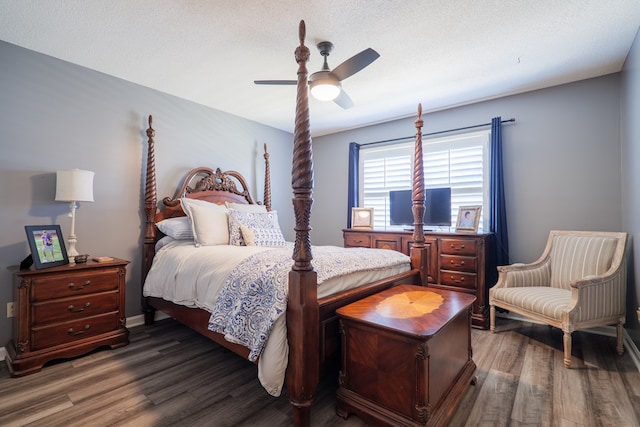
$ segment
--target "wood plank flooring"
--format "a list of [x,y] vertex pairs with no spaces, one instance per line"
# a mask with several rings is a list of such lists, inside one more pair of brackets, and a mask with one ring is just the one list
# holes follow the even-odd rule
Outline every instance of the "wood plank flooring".
[[[149,327],[141,326],[131,328],[131,344],[116,350],[100,350],[79,358],[49,364],[39,373],[20,378],[10,378],[4,363],[0,369],[0,426],[234,426],[288,426],[292,424],[290,405],[285,395],[277,398],[268,395],[259,384],[256,375],[256,367],[168,318]],[[580,332],[573,333],[573,370],[563,368],[562,335],[560,331],[546,326],[500,319],[497,333],[472,330],[473,358],[477,365],[477,384],[468,388],[449,426],[640,426],[640,374],[628,354],[615,355],[615,338]],[[322,381],[313,410],[313,426],[361,427],[366,425],[353,414],[345,421],[334,414],[336,374]]]

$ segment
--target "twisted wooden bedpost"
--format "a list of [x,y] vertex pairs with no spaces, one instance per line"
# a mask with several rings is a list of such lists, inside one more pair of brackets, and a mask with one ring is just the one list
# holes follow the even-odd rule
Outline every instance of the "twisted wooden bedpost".
[[267,210],[271,212],[271,194],[270,173],[270,169],[269,154],[267,150],[267,145],[265,142],[264,147],[264,155],[263,155],[265,162],[265,166],[264,199],[264,204]]
[[[143,254],[142,283],[144,284],[147,274],[150,269],[155,251],[154,247],[156,238],[155,216],[157,208],[157,197],[155,167],[155,152],[154,143],[155,131],[152,127],[152,117],[150,114],[148,119],[149,127],[146,131],[148,142],[145,191],[145,226],[144,231]],[[147,304],[146,298],[142,297],[142,306],[145,318],[145,324],[151,324],[153,321],[155,310]]]
[[319,311],[317,299],[317,275],[311,263],[312,258],[310,238],[310,214],[312,205],[313,175],[312,152],[309,125],[308,87],[306,64],[310,55],[309,50],[304,44],[306,30],[304,21],[300,21],[299,30],[300,45],[295,52],[295,57],[298,64],[298,73],[292,175],[293,203],[296,223],[295,228],[296,235],[293,255],[294,265],[289,275],[289,289],[287,319],[289,350],[289,362],[287,370],[287,388],[290,402],[294,410],[294,422],[296,426],[310,426],[310,412],[319,378]]
[[425,209],[425,196],[424,173],[423,158],[422,135],[422,129],[424,122],[421,117],[422,113],[422,105],[418,104],[417,118],[415,122],[416,131],[414,153],[413,187],[412,196],[412,208],[414,219],[414,228],[411,248],[410,253],[412,267],[420,270],[422,284],[426,286],[428,274],[428,257],[423,228],[424,225],[423,220]]

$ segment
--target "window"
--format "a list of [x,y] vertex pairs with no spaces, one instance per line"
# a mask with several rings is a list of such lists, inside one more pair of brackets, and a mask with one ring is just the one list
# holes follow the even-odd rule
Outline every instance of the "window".
[[[437,138],[423,139],[423,158],[425,187],[430,188],[451,186],[451,214],[452,228],[456,226],[458,207],[466,205],[483,205],[479,228],[483,229],[483,219],[487,217],[489,160],[488,150],[490,130]],[[391,229],[398,228],[390,225],[389,210],[389,191],[408,189],[412,189],[413,169],[414,139],[383,146],[362,146],[360,153],[360,182],[362,198],[360,206],[374,207],[374,229]]]

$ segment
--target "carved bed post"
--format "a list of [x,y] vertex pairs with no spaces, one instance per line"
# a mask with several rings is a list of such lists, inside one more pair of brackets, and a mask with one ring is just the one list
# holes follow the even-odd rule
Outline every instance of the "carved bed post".
[[295,228],[296,235],[293,255],[294,265],[289,275],[289,289],[287,319],[289,350],[289,362],[287,370],[287,387],[290,401],[294,411],[294,422],[296,426],[310,426],[310,412],[319,378],[319,309],[317,299],[317,275],[311,263],[312,258],[310,238],[310,215],[312,203],[313,177],[312,152],[309,123],[308,88],[306,64],[309,58],[309,50],[304,44],[306,30],[304,21],[300,21],[299,30],[300,45],[295,52],[296,61],[299,65],[298,72],[292,175],[293,203],[296,223]]
[[267,210],[271,212],[271,192],[270,175],[270,171],[269,154],[267,150],[267,145],[265,142],[264,147],[264,152],[265,166],[264,199],[264,204]]
[[[148,139],[148,146],[146,176],[145,187],[145,222],[143,250],[142,284],[144,284],[147,274],[151,267],[152,260],[155,253],[156,230],[155,223],[155,216],[157,208],[157,198],[155,168],[155,156],[154,141],[155,131],[152,127],[152,117],[150,114],[148,119],[149,127],[146,131]],[[142,305],[146,325],[152,324],[154,319],[155,310],[147,304],[146,298],[142,295]]]
[[424,123],[421,117],[422,113],[422,105],[418,104],[417,118],[415,121],[416,134],[415,138],[414,159],[413,184],[412,201],[412,208],[414,219],[414,228],[411,248],[410,253],[412,267],[421,271],[421,283],[426,286],[428,274],[428,257],[423,228],[423,218],[425,210],[425,195],[422,138],[422,127]]

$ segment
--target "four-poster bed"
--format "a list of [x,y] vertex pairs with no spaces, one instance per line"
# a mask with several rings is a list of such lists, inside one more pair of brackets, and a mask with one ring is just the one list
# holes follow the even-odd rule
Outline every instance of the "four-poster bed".
[[[399,284],[425,284],[427,251],[424,242],[422,218],[424,211],[424,191],[422,163],[417,160],[414,165],[413,194],[414,228],[413,243],[406,269],[400,272],[396,271],[387,277],[382,276],[353,288],[333,292],[319,291],[323,269],[319,272],[312,252],[317,248],[311,246],[310,229],[313,182],[312,148],[309,126],[308,88],[306,63],[309,57],[309,49],[304,45],[305,25],[301,20],[299,30],[300,44],[295,52],[298,72],[292,175],[293,204],[295,216],[295,241],[292,246],[292,266],[288,274],[288,297],[286,301],[286,342],[288,346],[288,361],[286,365],[286,386],[289,399],[294,408],[294,425],[310,425],[310,410],[321,370],[336,367],[338,362],[339,341],[337,309],[345,305]],[[173,198],[165,197],[159,210],[157,204],[154,138],[151,115],[149,119],[145,196],[143,283],[151,276],[158,238],[162,236],[156,225],[165,219],[185,217],[182,199],[192,199],[217,204],[255,205],[242,175],[237,172],[198,168],[189,172]],[[201,307],[188,307],[159,296],[143,295],[143,307],[146,324],[152,323],[156,309],[163,312],[245,358],[252,354],[246,345],[228,341],[223,334],[209,329],[210,311]],[[422,159],[421,110],[419,105],[416,123],[416,159]],[[270,211],[269,157],[265,148],[265,211]],[[387,257],[397,256],[386,251]],[[384,251],[373,249],[363,249],[367,251]]]

